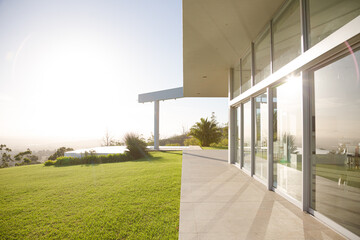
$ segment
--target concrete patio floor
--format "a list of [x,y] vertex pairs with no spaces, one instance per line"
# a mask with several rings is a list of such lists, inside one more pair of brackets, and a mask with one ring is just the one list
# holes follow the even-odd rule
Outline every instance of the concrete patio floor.
[[227,150],[201,150],[197,151],[183,151],[181,191],[179,240],[194,239],[218,240],[245,239],[256,240],[265,239],[312,239],[316,240],[329,239],[344,239],[344,238],[308,214],[303,212],[297,207],[272,191],[268,191],[265,186],[247,175],[234,166],[227,163]]

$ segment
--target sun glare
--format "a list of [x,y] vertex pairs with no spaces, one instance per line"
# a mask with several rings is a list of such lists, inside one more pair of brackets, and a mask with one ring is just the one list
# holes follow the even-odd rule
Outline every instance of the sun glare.
[[[87,137],[91,129],[93,135],[96,128],[100,129],[98,135],[102,134],[104,126],[94,128],[95,123],[103,120],[101,114],[93,114],[100,111],[106,112],[110,110],[109,102],[116,102],[113,98],[120,87],[126,87],[125,82],[117,78],[126,76],[115,66],[120,64],[119,57],[115,59],[112,46],[95,36],[85,36],[74,34],[55,37],[43,36],[33,33],[25,38],[20,45],[13,60],[12,78],[15,83],[25,79],[24,85],[30,91],[35,88],[39,95],[32,95],[25,93],[27,100],[24,106],[23,110],[28,116],[27,126],[36,126],[41,121],[41,128],[29,128],[32,132],[38,136],[46,135],[55,130],[58,136],[72,134]],[[79,117],[87,114],[92,114],[92,118],[85,122]],[[57,120],[60,116],[62,122],[54,128],[53,123],[49,119]]]

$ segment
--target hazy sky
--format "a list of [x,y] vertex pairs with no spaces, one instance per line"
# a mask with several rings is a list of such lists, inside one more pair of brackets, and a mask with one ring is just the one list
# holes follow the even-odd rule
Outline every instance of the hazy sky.
[[[31,0],[0,0],[0,137],[73,140],[88,139],[101,139],[107,128],[114,137],[120,138],[125,132],[132,131],[149,136],[153,130],[153,103],[139,104],[137,100],[137,94],[182,86],[182,0],[120,0],[114,1],[68,0]],[[219,122],[227,123],[227,98],[203,99],[191,98],[166,101],[160,103],[160,136],[165,137],[182,132],[183,127],[187,129],[202,117],[210,117],[211,112],[215,112]]]

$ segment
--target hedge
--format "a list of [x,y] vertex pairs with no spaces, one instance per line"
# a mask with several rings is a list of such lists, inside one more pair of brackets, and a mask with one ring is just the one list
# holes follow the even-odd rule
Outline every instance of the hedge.
[[53,165],[58,166],[67,166],[71,165],[90,164],[112,163],[129,161],[135,159],[127,152],[121,154],[96,155],[90,155],[79,158],[71,157],[63,156],[65,157],[59,157],[55,160],[49,160],[44,163],[45,166],[49,166]]

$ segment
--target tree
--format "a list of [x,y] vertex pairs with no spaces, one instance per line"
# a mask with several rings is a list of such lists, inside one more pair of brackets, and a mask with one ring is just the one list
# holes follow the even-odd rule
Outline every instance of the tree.
[[31,155],[32,153],[32,151],[28,148],[26,151],[18,153],[18,154],[14,156],[15,161],[19,161],[18,162],[22,161],[23,157],[26,156]]
[[0,144],[0,148],[1,160],[2,161],[0,167],[0,168],[4,168],[9,166],[9,162],[14,160],[12,159],[10,154],[9,154],[12,150],[9,148],[4,144]]
[[32,163],[36,163],[39,159],[40,158],[36,155],[30,155],[29,158]]
[[48,160],[55,160],[59,157],[65,156],[64,155],[64,153],[68,151],[72,151],[75,149],[71,148],[62,147],[58,149],[57,148],[56,152],[49,157]]
[[214,114],[213,114],[210,120],[202,118],[201,117],[200,122],[197,122],[191,127],[189,135],[194,137],[199,140],[200,144],[200,146],[210,146],[211,143],[218,143],[221,138],[222,134],[218,126],[218,124],[215,118]]
[[151,136],[148,138],[146,142],[148,146],[150,146],[154,145],[154,135],[151,131]]
[[226,125],[222,125],[224,126],[220,128],[222,135],[223,138],[228,139],[228,123],[224,124]]
[[16,166],[27,165],[31,163],[31,162],[36,163],[36,162],[38,159],[39,158],[35,155],[32,155],[32,151],[28,148],[26,151],[18,153],[18,154],[14,156],[14,159],[19,163],[16,163]]
[[284,145],[285,145],[287,149],[286,150],[287,156],[284,156],[288,159],[286,160],[290,160],[290,154],[293,154],[297,152],[297,146],[295,144],[296,137],[295,136],[288,133],[284,133],[282,138],[283,144]]
[[273,140],[274,142],[277,141],[277,120],[278,122],[277,115],[277,110],[275,109],[273,113],[273,131],[274,135],[273,136]]
[[25,157],[23,160],[23,163],[26,164],[26,165],[31,163],[31,160],[29,158]]
[[113,137],[109,134],[108,130],[106,130],[105,135],[103,138],[103,142],[104,144],[102,145],[107,146],[114,146],[116,142],[114,141]]

